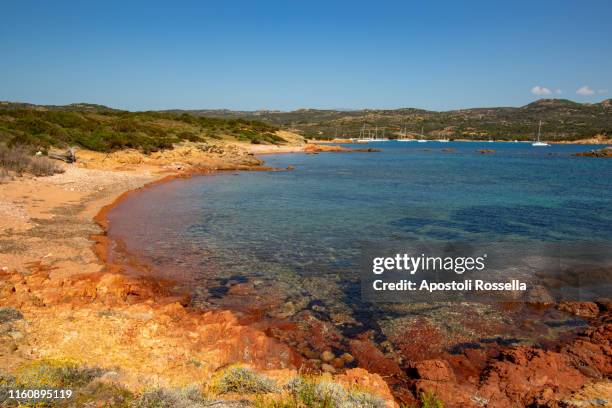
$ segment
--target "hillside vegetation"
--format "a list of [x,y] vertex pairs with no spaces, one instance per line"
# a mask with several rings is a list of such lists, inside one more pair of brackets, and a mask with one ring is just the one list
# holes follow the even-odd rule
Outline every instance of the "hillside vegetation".
[[171,111],[178,114],[186,112],[198,116],[225,118],[245,118],[259,120],[297,132],[309,138],[357,137],[364,125],[373,131],[376,126],[380,132],[385,127],[386,136],[399,136],[405,129],[409,132],[420,133],[422,129],[426,138],[453,138],[485,140],[490,138],[512,140],[532,140],[537,132],[538,122],[542,119],[542,137],[547,140],[575,140],[601,135],[610,137],[612,133],[612,99],[594,104],[583,104],[561,99],[543,99],[519,108],[509,107],[479,108],[438,112],[412,108],[391,110],[359,110],[353,111],[302,109],[290,112],[270,111],[235,111],[223,110]]
[[174,144],[184,140],[195,141],[204,141],[211,139],[229,138],[254,143],[270,143],[279,144],[285,141],[275,133],[279,128],[275,125],[245,118],[222,118],[200,117],[185,113],[139,112],[130,112],[117,110],[98,105],[84,104],[77,104],[65,106],[42,106],[2,102],[0,106],[0,143],[10,146],[25,145],[45,150],[51,147],[77,146],[96,151],[109,152],[127,148],[134,148],[146,153],[172,148]]

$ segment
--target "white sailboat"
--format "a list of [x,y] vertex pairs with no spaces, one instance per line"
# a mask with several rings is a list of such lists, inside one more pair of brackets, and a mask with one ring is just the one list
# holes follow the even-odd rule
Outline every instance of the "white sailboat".
[[537,138],[537,142],[536,140],[533,144],[532,142],[532,146],[537,147],[545,147],[550,146],[548,143],[540,141],[542,121],[540,119],[539,124]]
[[[365,122],[361,130],[358,139],[355,141],[358,143],[368,143],[372,141],[373,140],[371,136],[370,131],[371,130],[367,129],[366,128]],[[366,130],[367,132],[367,137],[366,134]]]
[[371,141],[377,142],[388,141],[388,138],[385,137],[385,129],[383,126],[382,131],[382,136],[383,137],[379,136],[378,130],[378,126],[376,126],[375,129],[375,134]]
[[410,138],[408,137],[407,126],[405,123],[404,126],[403,133],[400,133],[400,137],[397,140],[397,141],[402,142],[411,142],[415,140],[414,138]]
[[[428,141],[427,139],[418,139],[417,142],[422,143],[424,143]],[[423,126],[421,130],[421,135],[419,136],[423,137],[424,135],[424,128]]]

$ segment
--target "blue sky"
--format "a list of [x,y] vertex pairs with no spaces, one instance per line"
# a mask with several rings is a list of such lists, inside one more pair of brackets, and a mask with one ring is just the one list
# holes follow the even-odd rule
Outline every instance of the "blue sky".
[[289,109],[304,108],[383,108],[416,107],[439,110],[486,106],[519,106],[542,97],[561,97],[583,102],[593,102],[612,97],[612,2],[608,1],[378,1],[374,2],[348,1],[121,1],[35,1],[3,1],[0,13],[0,99],[53,105],[87,101],[132,110],[175,108]]

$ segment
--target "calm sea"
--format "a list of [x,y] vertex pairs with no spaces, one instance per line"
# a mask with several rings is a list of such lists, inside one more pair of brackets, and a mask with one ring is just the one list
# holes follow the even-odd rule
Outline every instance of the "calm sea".
[[[444,319],[444,315],[409,309],[391,312],[360,302],[357,284],[351,273],[358,261],[361,243],[365,241],[380,244],[418,240],[492,242],[504,240],[567,241],[612,241],[612,160],[571,156],[597,146],[559,145],[537,149],[527,143],[381,142],[368,144],[383,151],[375,153],[353,153],[291,154],[265,156],[266,164],[277,168],[296,167],[291,171],[267,172],[232,172],[177,180],[155,186],[126,200],[111,212],[109,236],[124,243],[128,251],[147,263],[160,275],[190,281],[196,303],[206,307],[233,307],[238,309],[259,306],[270,315],[292,318],[304,310],[319,310],[348,336],[373,327],[390,337],[398,322],[406,324],[406,316],[426,315],[433,321]],[[241,298],[232,287],[238,284],[247,287]],[[495,151],[487,154],[480,153],[481,148]]]

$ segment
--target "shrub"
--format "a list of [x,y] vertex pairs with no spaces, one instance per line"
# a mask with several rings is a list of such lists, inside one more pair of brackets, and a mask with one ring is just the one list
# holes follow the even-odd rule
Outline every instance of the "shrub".
[[[384,399],[364,391],[353,389],[347,390],[340,384],[326,380],[318,381],[301,377],[296,377],[284,386],[285,390],[289,392],[293,398],[293,405],[286,405],[293,407],[341,408],[382,408],[386,407],[386,403]],[[284,405],[277,405],[280,407]]]
[[3,323],[24,319],[22,314],[19,310],[9,307],[0,307],[0,324]]
[[101,376],[103,371],[97,368],[81,367],[74,362],[69,360],[44,359],[31,362],[27,364],[18,370],[15,376],[15,383],[24,388],[31,387],[42,387],[73,388],[85,386],[95,378]]
[[384,408],[387,406],[385,400],[380,397],[366,392],[358,391],[353,391],[348,394],[347,400],[341,403],[338,407],[345,408]]
[[29,172],[36,176],[50,176],[55,174],[64,172],[63,168],[59,165],[51,160],[45,157],[32,157],[29,168]]
[[28,149],[22,146],[18,146],[13,148],[9,148],[3,145],[0,145],[0,167],[14,172],[20,175],[24,173],[29,166],[32,157]]
[[336,407],[340,407],[343,402],[348,398],[348,394],[344,387],[337,383],[330,381],[324,380],[316,384],[314,390],[318,400],[322,402],[329,401],[330,405]]
[[187,388],[173,390],[165,389],[158,389],[147,392],[143,394],[137,399],[133,401],[130,405],[131,408],[196,408],[208,406],[205,399],[196,387],[185,387]]
[[421,404],[421,408],[444,408],[444,406],[443,402],[438,399],[433,392],[429,391],[425,392],[421,392],[420,397]]
[[225,136],[248,141],[257,139],[263,142],[280,143],[285,141],[276,135],[278,127],[251,120],[199,117],[187,114],[178,115],[170,113],[152,112],[134,112],[100,111],[94,113],[86,111],[43,111],[23,109],[0,110],[0,141],[8,142],[10,146],[27,145],[39,149],[46,149],[52,146],[63,147],[71,145],[78,145],[94,151],[109,152],[126,148],[134,148],[146,153],[164,149],[172,149],[173,144],[185,140],[197,142],[210,138],[218,139]]
[[7,175],[9,170],[20,175],[27,172],[37,176],[49,176],[57,173],[61,173],[64,171],[62,167],[56,163],[45,157],[39,156],[33,156],[31,151],[26,146],[16,146],[11,148],[0,144],[0,168],[4,169],[4,174]]
[[247,394],[266,393],[274,391],[276,388],[273,382],[268,378],[247,367],[241,367],[231,367],[224,371],[218,379],[213,387],[217,393],[243,393]]
[[128,408],[131,404],[134,398],[133,394],[125,388],[119,384],[102,381],[95,379],[86,386],[74,390],[74,396],[69,400],[67,405],[71,407],[103,407]]
[[0,373],[0,406],[5,406],[6,403],[10,401],[9,398],[9,390],[16,388],[15,382],[15,378],[9,374]]

